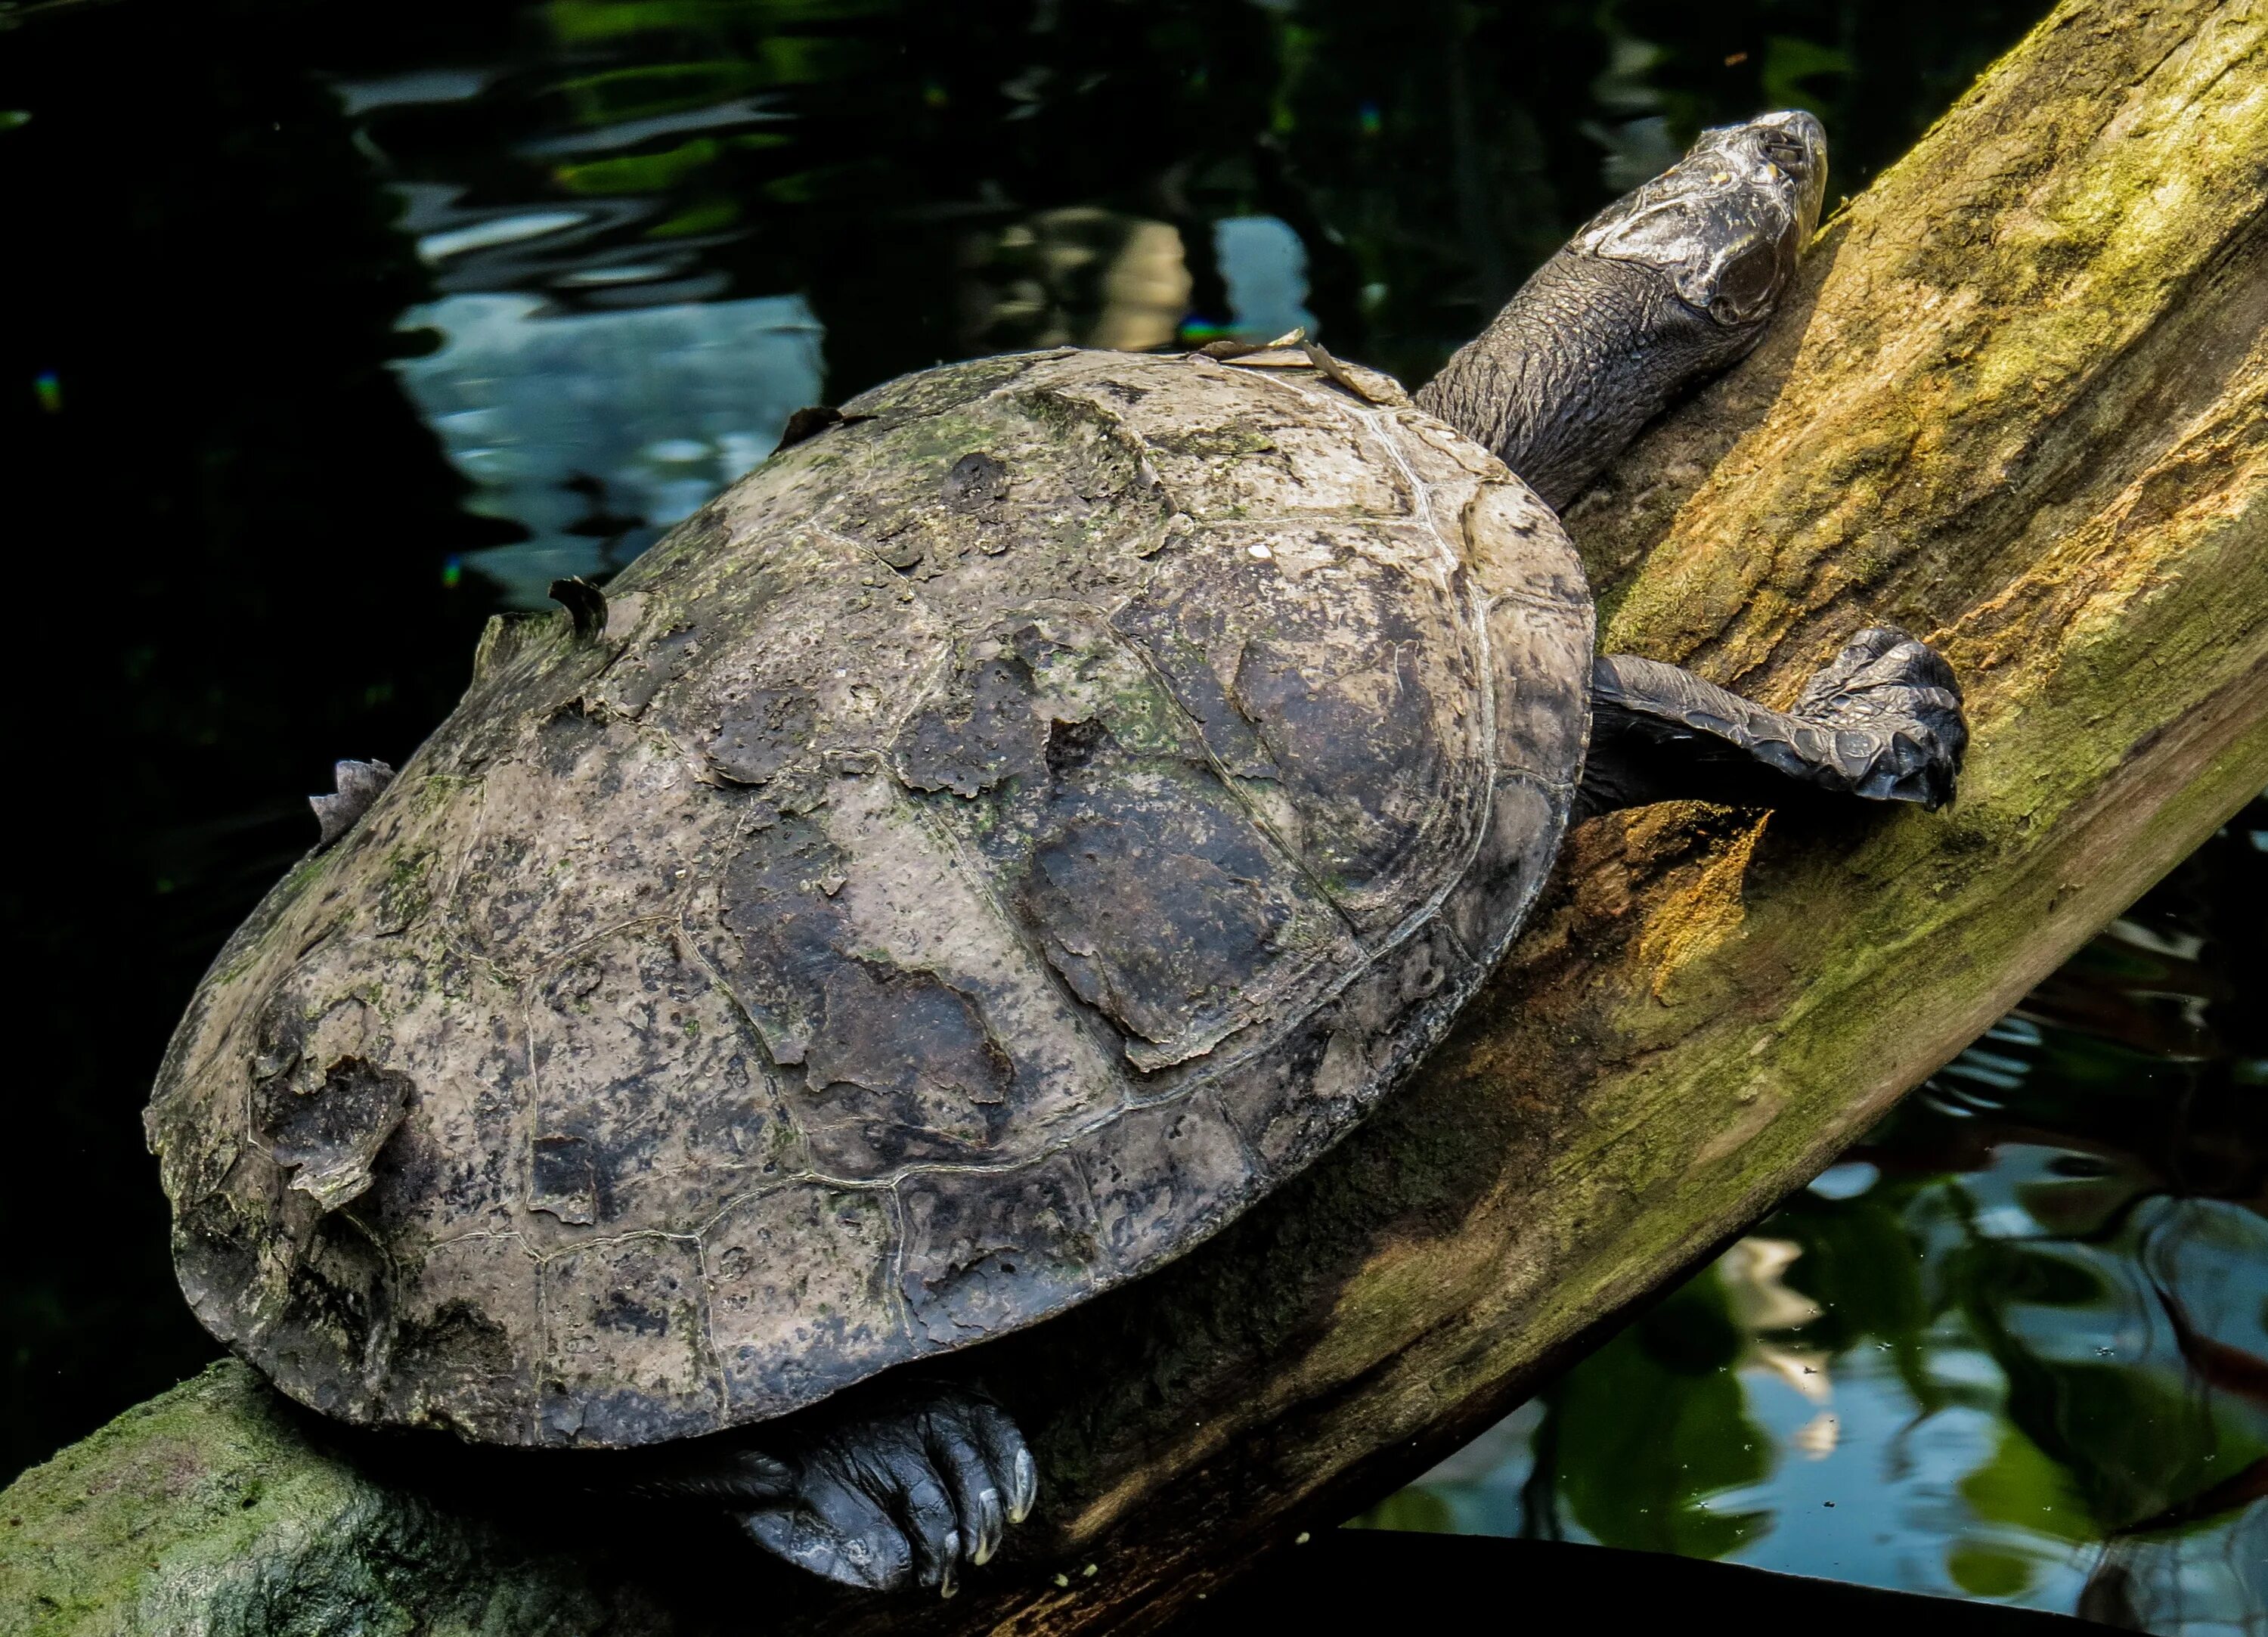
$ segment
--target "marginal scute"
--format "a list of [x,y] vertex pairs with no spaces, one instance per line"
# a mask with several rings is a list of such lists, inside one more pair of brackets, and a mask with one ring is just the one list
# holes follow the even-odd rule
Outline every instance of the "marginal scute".
[[1490,808],[1489,825],[1473,867],[1443,901],[1440,924],[1454,936],[1466,958],[1478,962],[1484,972],[1501,954],[1552,864],[1558,833],[1565,824],[1570,792],[1514,771],[1498,778]]
[[1242,1143],[1211,1095],[1201,1094],[1161,1106],[1129,1110],[1114,1129],[1112,1142],[1094,1153],[1086,1167],[1104,1250],[1116,1267],[1145,1268],[1184,1243],[1193,1242],[1241,1203],[1257,1180]]
[[526,1440],[538,1364],[523,1338],[540,1332],[538,1272],[528,1249],[514,1236],[481,1234],[436,1243],[399,1272],[386,1419],[402,1424],[438,1424],[474,1440],[509,1443]]
[[301,1197],[286,1197],[284,1214],[294,1222],[298,1259],[279,1301],[266,1310],[254,1337],[279,1386],[319,1410],[334,1414],[351,1414],[372,1359],[383,1357],[393,1316],[394,1282],[385,1253],[343,1213],[318,1213],[300,1206]]
[[1495,662],[1493,682],[1497,765],[1501,769],[1514,769],[1546,781],[1573,782],[1573,770],[1580,770],[1589,723],[1588,660],[1594,640],[1589,610],[1507,595],[1497,601],[1486,616],[1486,626]]
[[702,1235],[710,1292],[710,1326],[734,1419],[752,1419],[783,1412],[821,1396],[834,1386],[882,1368],[902,1355],[905,1333],[892,1282],[893,1217],[888,1196],[880,1191],[843,1189],[814,1182],[799,1182],[734,1198],[703,1226]]
[[1092,1288],[1098,1226],[1095,1207],[1074,1161],[1060,1154],[1028,1166],[992,1173],[934,1169],[909,1176],[896,1190],[905,1224],[901,1288],[917,1342],[945,1348],[1016,1326],[1030,1312],[1060,1307]]
[[723,1381],[709,1352],[704,1319],[708,1301],[699,1243],[693,1237],[652,1233],[594,1240],[582,1249],[559,1253],[540,1265],[545,1351],[539,1389],[542,1430],[549,1442],[633,1446],[686,1436],[716,1422],[724,1409]]
[[1579,560],[1570,553],[1550,549],[1564,535],[1557,519],[1526,485],[1512,480],[1499,469],[1497,478],[1476,486],[1462,506],[1455,527],[1463,533],[1466,558],[1493,596],[1517,598],[1589,617],[1590,601]]
[[792,1412],[875,1374],[1030,1324],[1182,1253],[1343,1137],[1438,1037],[1520,924],[1564,829],[1585,733],[1592,621],[1579,565],[1556,521],[1494,459],[1366,376],[1191,359],[1062,350],[930,371],[875,389],[703,509],[607,587],[605,623],[573,638],[560,614],[495,632],[465,702],[354,826],[282,881],[216,961],[169,1051],[146,1121],[172,1199],[180,1282],[203,1323],[298,1398],[350,1422],[439,1427],[493,1442],[616,1446],[696,1435]]

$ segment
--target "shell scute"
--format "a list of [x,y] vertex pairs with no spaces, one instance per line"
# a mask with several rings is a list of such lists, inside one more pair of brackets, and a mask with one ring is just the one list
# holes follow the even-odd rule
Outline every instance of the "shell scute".
[[1489,608],[1485,622],[1491,652],[1497,658],[1493,677],[1496,760],[1498,768],[1520,770],[1543,780],[1571,783],[1580,768],[1589,726],[1589,659],[1593,640],[1590,610],[1506,595]]
[[1473,868],[1443,901],[1440,923],[1454,935],[1467,957],[1486,969],[1500,955],[1551,866],[1557,841],[1554,824],[1564,825],[1569,792],[1522,772],[1507,772],[1498,778],[1489,812],[1489,827]]
[[1143,442],[1160,490],[1175,510],[1198,520],[1292,519],[1327,514],[1385,518],[1406,515],[1413,509],[1413,488],[1395,461],[1377,445],[1358,417],[1316,415],[1311,395],[1280,380],[1199,359],[1189,361],[1170,391],[1160,390],[1141,363],[1130,360],[1123,369],[1093,372],[1078,385],[1058,389],[1086,400]]
[[1128,1110],[1113,1127],[1113,1142],[1088,1156],[1086,1169],[1104,1249],[1115,1266],[1130,1269],[1149,1265],[1177,1246],[1200,1239],[1256,1188],[1260,1177],[1241,1139],[1211,1098],[1202,1094],[1168,1104]]
[[731,1000],[672,925],[640,925],[585,947],[533,986],[527,1013],[534,1074],[527,1207],[565,1224],[616,1228],[693,1220],[732,1191],[804,1169],[803,1144],[787,1114],[771,1062]]
[[[670,918],[700,864],[739,822],[736,810],[717,799],[672,748],[571,703],[546,714],[516,753],[492,760],[481,780],[477,827],[446,906],[450,935],[510,982],[530,980],[579,947],[631,923]],[[562,807],[562,792],[572,790],[573,806]]]
[[830,535],[860,544],[885,581],[960,624],[997,609],[1005,601],[1045,597],[1105,600],[1139,574],[1139,557],[1162,539],[1170,512],[1141,446],[1106,409],[1048,386],[1043,365],[1012,390],[944,415],[852,427],[849,435],[865,439],[865,461],[889,464],[891,482],[845,485],[817,508],[815,523]]
[[1157,1070],[1208,1052],[1233,1034],[1261,1022],[1325,970],[1357,965],[1361,951],[1329,904],[1291,868],[1232,792],[1198,770],[1167,765],[1130,769],[1096,757],[1082,768],[1083,778],[1059,790],[1037,835],[1012,902],[1071,991],[1123,1031],[1125,1058],[1140,1070]]
[[710,1331],[734,1419],[753,1419],[784,1412],[895,1360],[908,1345],[902,1309],[893,1286],[895,1226],[887,1193],[803,1181],[734,1198],[703,1226],[701,1234],[710,1291]]
[[690,1235],[642,1235],[601,1239],[549,1257],[541,1265],[544,1353],[538,1389],[541,1427],[548,1442],[633,1445],[691,1435],[716,1423],[725,1409],[725,1383],[711,1353],[707,1334],[708,1292],[700,1242]]
[[384,1060],[404,1076],[413,1091],[405,1117],[377,1156],[371,1191],[357,1213],[390,1242],[409,1246],[470,1231],[511,1231],[525,1199],[525,1177],[519,1151],[535,1086],[530,1067],[526,1015],[513,990],[463,952],[430,943],[415,958],[400,958],[394,1008],[387,1021]]
[[1097,1223],[1095,1206],[1074,1161],[1059,1154],[1012,1169],[982,1172],[940,1169],[909,1176],[895,1190],[904,1225],[899,1287],[917,1346],[946,1349],[1019,1325],[1086,1295],[1093,1288]]
[[1208,750],[1312,880],[1365,937],[1388,932],[1461,860],[1453,837],[1470,831],[1479,779],[1481,712],[1475,708],[1483,661],[1465,611],[1472,594],[1456,563],[1429,532],[1371,525],[1210,528],[1161,555],[1148,586],[1117,615],[1116,625],[1140,645],[1204,734]]
[[539,1274],[534,1257],[516,1235],[473,1234],[437,1243],[397,1265],[385,1417],[396,1424],[440,1426],[477,1441],[512,1443],[528,1440],[540,1360]]
[[538,1360],[527,1339],[540,1332],[536,1261],[513,1235],[470,1235],[435,1245],[394,1270],[394,1310],[387,1374],[387,1419],[411,1426],[444,1427],[466,1437],[499,1445],[527,1442]]

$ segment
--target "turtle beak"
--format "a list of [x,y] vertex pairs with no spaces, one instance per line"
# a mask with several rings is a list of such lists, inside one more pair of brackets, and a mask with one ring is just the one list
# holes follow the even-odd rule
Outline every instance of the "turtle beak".
[[1802,110],[1787,110],[1764,115],[1737,129],[1753,134],[1764,159],[1784,175],[1794,189],[1799,239],[1807,240],[1815,230],[1822,204],[1828,167],[1827,143],[1823,127],[1816,117]]

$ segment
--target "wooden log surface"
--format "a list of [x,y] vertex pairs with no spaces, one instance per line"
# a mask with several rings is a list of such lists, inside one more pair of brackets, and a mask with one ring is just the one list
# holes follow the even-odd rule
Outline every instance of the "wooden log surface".
[[[50,1611],[18,1630],[158,1630],[132,1609],[188,1607],[246,1563],[276,1584],[333,1589],[343,1611],[379,1580],[387,1607],[422,1620],[417,1579],[370,1570],[409,1533],[448,1569],[451,1622],[504,1553],[514,1598],[542,1600],[549,1568],[637,1585],[589,1629],[693,1631],[734,1608],[739,1630],[1095,1633],[1151,1629],[1259,1553],[1331,1524],[1423,1469],[1519,1400],[1543,1372],[1800,1184],[2268,782],[2268,24],[2239,0],[2172,0],[2151,9],[2071,0],[1989,72],[1906,158],[1822,229],[1798,298],[1751,359],[1653,431],[1568,516],[1600,593],[1605,646],[1679,661],[1778,704],[1859,625],[1897,622],[1940,645],[1967,685],[1975,735],[1959,800],[1947,811],[1762,812],[1665,806],[1596,820],[1576,830],[1528,933],[1419,1077],[1313,1172],[1165,1272],[968,1359],[1033,1433],[1047,1487],[1040,1515],[950,1604],[913,1605],[816,1591],[722,1551],[621,1552],[613,1515],[589,1501],[359,1477],[227,1369],[136,1413],[6,1492],[0,1604]],[[148,1501],[153,1475],[177,1495],[247,1494],[217,1553],[190,1508]],[[241,1596],[215,1630],[277,1631]]]

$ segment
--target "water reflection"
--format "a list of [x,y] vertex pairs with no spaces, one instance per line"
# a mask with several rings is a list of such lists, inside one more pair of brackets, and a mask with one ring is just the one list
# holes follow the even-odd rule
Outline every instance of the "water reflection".
[[[1839,178],[1854,181],[1942,102],[1930,84],[1953,63],[1983,61],[2015,18],[1937,0],[1875,50],[1911,57],[1885,108],[1858,106],[1852,19],[1727,12],[1707,22],[1647,5],[1612,18],[1419,0],[1388,17],[1351,0],[1130,7],[1065,0],[925,9],[904,0],[552,0],[427,29],[404,50],[360,47],[327,75],[357,151],[389,193],[441,299],[403,316],[446,341],[398,372],[474,492],[469,508],[522,536],[446,568],[526,606],[560,572],[608,573],[686,512],[697,483],[721,486],[767,448],[787,409],[949,357],[1071,343],[1131,349],[1302,328],[1414,380],[1478,328],[1518,277],[1598,203],[1668,164],[1697,125],[1771,102],[1810,105],[1836,120]],[[798,329],[828,337],[827,370]]]
[[454,465],[473,484],[468,508],[520,525],[528,540],[468,554],[466,562],[497,582],[509,604],[541,608],[553,579],[612,573],[772,450],[791,413],[821,397],[822,328],[799,296],[562,313],[534,295],[467,292],[409,310],[401,327],[438,333],[434,350],[395,363],[396,372]]
[[1322,328],[1316,315],[1305,305],[1308,293],[1306,248],[1291,225],[1275,216],[1226,217],[1214,225],[1214,247],[1230,307],[1229,333],[1242,338],[1269,339],[1297,328],[1315,335]]
[[979,352],[1080,344],[1140,350],[1173,342],[1186,319],[1193,287],[1182,238],[1172,224],[1095,207],[1077,205],[1033,213],[993,230],[972,230],[964,239],[959,261],[962,330]]
[[1709,1556],[1887,1586],[2080,1611],[2124,1628],[2195,1634],[2268,1632],[2268,1032],[2253,998],[2268,956],[2268,800],[2256,805],[1932,1081],[1879,1130],[1709,1268],[1491,1433],[1362,1521],[1379,1526],[1561,1537]]
[[540,606],[551,579],[608,574],[769,451],[789,412],[824,395],[823,322],[797,288],[820,282],[848,238],[891,260],[879,273],[926,283],[919,301],[949,313],[950,339],[938,356],[1074,343],[1138,350],[1222,334],[1270,336],[1321,323],[1307,304],[1307,247],[1283,217],[1192,205],[1185,181],[1171,185],[1174,219],[1088,200],[1051,204],[998,153],[982,154],[985,173],[915,201],[883,152],[838,143],[843,116],[897,90],[948,147],[991,118],[1060,124],[1064,100],[1091,93],[1109,69],[1068,79],[1056,63],[1033,62],[972,98],[942,50],[916,86],[882,34],[846,26],[887,5],[785,9],[755,1],[637,8],[562,2],[529,11],[518,39],[491,63],[337,77],[333,88],[443,297],[402,314],[403,330],[433,332],[438,343],[394,367],[451,461],[474,485],[468,506],[525,536],[450,565],[482,575],[509,605]]

